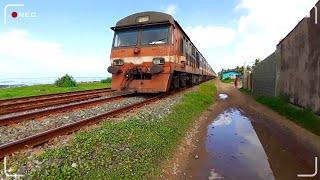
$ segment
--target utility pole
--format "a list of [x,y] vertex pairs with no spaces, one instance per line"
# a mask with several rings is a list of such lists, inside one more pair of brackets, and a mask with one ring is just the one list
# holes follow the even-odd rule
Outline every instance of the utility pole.
[[[245,66],[246,68],[245,64],[246,66],[246,61],[244,62],[243,71],[242,83],[242,87],[244,90],[244,81],[248,80],[246,78],[245,68],[246,70]],[[246,81],[246,83],[247,83],[247,82]]]

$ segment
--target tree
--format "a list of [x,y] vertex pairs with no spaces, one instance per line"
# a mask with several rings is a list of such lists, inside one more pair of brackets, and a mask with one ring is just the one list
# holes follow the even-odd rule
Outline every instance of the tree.
[[255,61],[253,65],[252,64],[252,69],[253,69],[262,61],[258,58],[256,59],[255,60]]
[[239,72],[239,66],[236,66],[236,71]]
[[240,67],[238,72],[242,73],[243,75],[244,71],[244,67],[242,66]]
[[255,63],[254,64],[255,66],[259,64],[261,61],[259,58],[257,59],[255,59]]

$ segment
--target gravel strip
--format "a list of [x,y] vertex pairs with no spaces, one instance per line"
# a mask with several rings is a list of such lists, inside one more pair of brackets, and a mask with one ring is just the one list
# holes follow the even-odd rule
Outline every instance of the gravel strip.
[[135,97],[130,97],[120,101],[110,102],[96,106],[91,107],[84,109],[77,110],[54,116],[49,116],[42,120],[30,120],[19,123],[19,125],[22,125],[22,128],[16,128],[8,126],[4,126],[0,127],[0,144],[8,143],[9,142],[33,135],[37,133],[41,132],[67,124],[100,114],[112,110],[117,109],[124,106],[142,101],[147,98],[140,96]]
[[152,121],[161,119],[172,112],[171,110],[172,106],[181,102],[182,100],[182,98],[185,93],[194,92],[198,91],[198,87],[194,87],[192,88],[187,90],[182,93],[179,93],[174,95],[160,100],[150,106],[146,106],[138,110],[140,111],[135,115],[130,117],[128,117],[123,120],[127,120],[131,118],[136,118],[147,121]]

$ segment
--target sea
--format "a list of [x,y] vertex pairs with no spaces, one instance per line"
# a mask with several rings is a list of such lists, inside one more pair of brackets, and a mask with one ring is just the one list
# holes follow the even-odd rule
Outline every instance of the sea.
[[[58,77],[43,77],[39,78],[6,78],[4,79],[0,78],[0,88],[10,87],[27,86],[33,85],[48,84],[53,84],[57,78]],[[78,82],[97,82],[103,79],[108,78],[106,77],[74,77],[74,79]]]

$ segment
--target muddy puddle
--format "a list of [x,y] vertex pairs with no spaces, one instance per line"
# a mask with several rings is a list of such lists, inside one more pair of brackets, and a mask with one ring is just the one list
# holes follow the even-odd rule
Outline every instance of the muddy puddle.
[[267,180],[272,179],[297,179],[297,173],[308,174],[314,172],[314,167],[306,162],[314,161],[314,159],[306,159],[313,157],[304,156],[303,148],[297,147],[297,143],[277,140],[277,133],[273,134],[273,127],[259,120],[248,118],[241,109],[235,108],[230,108],[219,115],[207,126],[207,134],[204,146],[206,150],[206,155],[202,155],[203,158],[198,161],[199,163],[192,173],[192,177],[196,179],[263,179]]
[[226,94],[219,94],[218,97],[219,95],[219,99],[223,100],[228,98],[228,95]]

